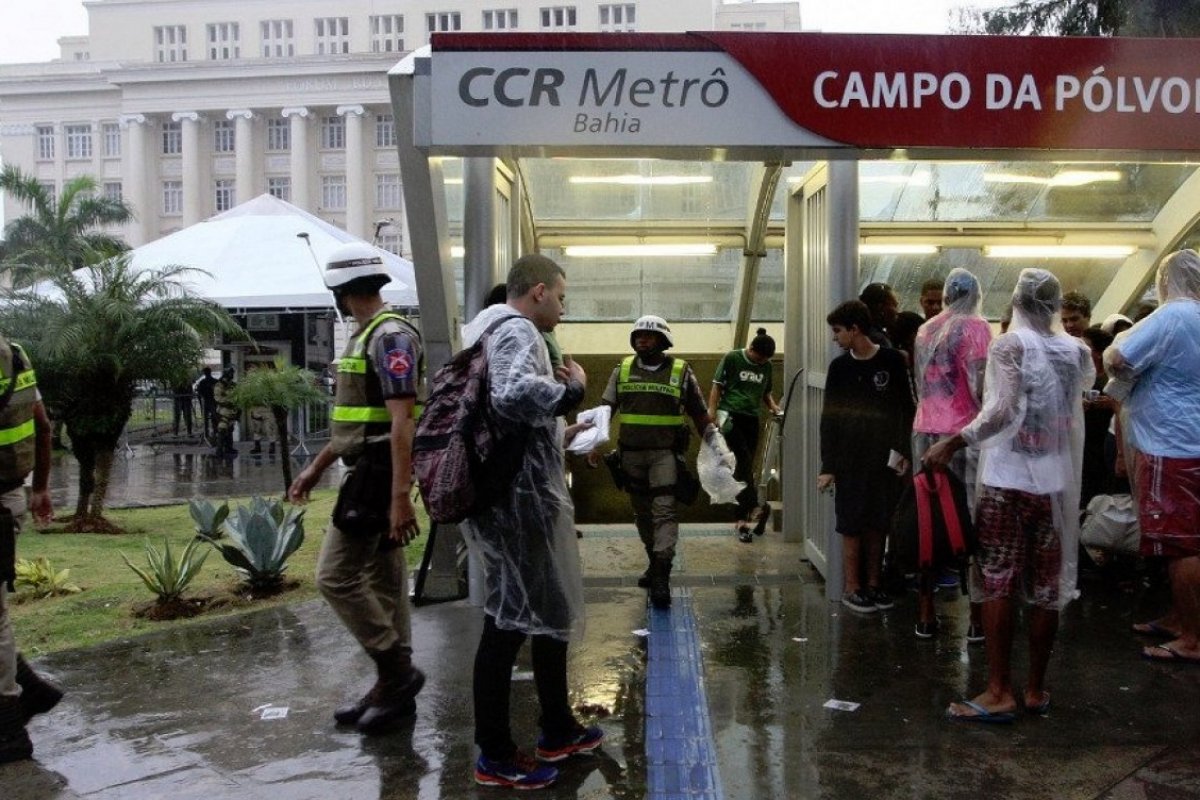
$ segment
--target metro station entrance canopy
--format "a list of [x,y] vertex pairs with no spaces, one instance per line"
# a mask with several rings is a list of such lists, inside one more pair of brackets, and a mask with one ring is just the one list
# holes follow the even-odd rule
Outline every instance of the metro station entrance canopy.
[[1035,264],[1054,270],[1065,287],[1091,296],[1097,318],[1135,305],[1160,255],[1193,242],[1200,211],[1200,47],[1191,40],[737,33],[676,34],[442,34],[391,71],[391,84],[423,326],[433,365],[457,349],[459,328],[519,253],[539,249],[564,263],[570,277],[568,349],[586,351],[595,340],[621,341],[604,323],[627,323],[642,313],[662,314],[715,353],[744,343],[752,321],[784,322],[785,379],[805,369],[802,413],[789,415],[784,465],[785,536],[802,538],[819,569],[835,554],[826,501],[809,492],[816,467],[816,421],[830,348],[823,316],[869,280],[888,280],[910,308],[922,282],[961,265],[978,274],[986,292],[985,313],[998,318],[1020,269]]

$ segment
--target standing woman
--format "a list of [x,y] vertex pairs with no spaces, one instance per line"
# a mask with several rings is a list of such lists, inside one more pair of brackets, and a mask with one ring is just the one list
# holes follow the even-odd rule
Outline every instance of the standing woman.
[[[728,352],[718,365],[709,398],[708,409],[710,417],[716,418],[719,412],[724,412],[728,419],[721,426],[726,442],[736,458],[735,479],[748,484],[737,497],[736,524],[739,542],[752,543],[751,523],[758,506],[757,490],[753,477],[753,469],[760,431],[760,409],[764,404],[772,414],[780,414],[780,408],[772,396],[772,367],[770,360],[775,353],[776,343],[766,332],[766,328],[759,328],[749,347]],[[766,525],[755,526],[755,533],[761,534]],[[764,508],[760,513],[769,513]]]

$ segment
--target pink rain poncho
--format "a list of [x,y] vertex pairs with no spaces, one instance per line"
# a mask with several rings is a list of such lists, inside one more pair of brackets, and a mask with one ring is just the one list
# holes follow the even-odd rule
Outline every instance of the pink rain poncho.
[[[486,574],[485,613],[493,617],[497,628],[569,640],[582,636],[584,619],[582,575],[572,502],[565,480],[562,419],[554,414],[566,386],[556,381],[545,341],[533,323],[525,318],[503,322],[491,335],[486,344],[492,409],[499,417],[531,428],[521,469],[506,501],[460,523],[465,539],[481,560]],[[496,304],[484,310],[464,328],[464,346],[477,340],[494,319],[515,313],[507,304]]]
[[[1064,333],[1060,322],[1061,288],[1057,279],[1044,269],[1023,269],[1013,293],[1013,320],[1008,332],[994,340],[988,358],[982,411],[960,432],[968,444],[981,447],[979,485],[1049,496],[1053,528],[1059,534],[1061,561],[1056,607],[1060,608],[1077,596],[1076,588],[1079,527],[1078,506],[1080,493],[1083,435],[1083,390],[1093,385],[1095,373],[1089,349],[1079,340]],[[981,600],[997,599],[982,593]]]

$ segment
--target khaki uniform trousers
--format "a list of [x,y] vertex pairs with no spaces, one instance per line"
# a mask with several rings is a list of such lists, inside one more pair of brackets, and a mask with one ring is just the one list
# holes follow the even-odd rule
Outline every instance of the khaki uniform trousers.
[[676,456],[671,449],[657,450],[623,450],[621,465],[626,475],[634,487],[649,487],[649,491],[630,491],[636,526],[643,544],[656,555],[673,559],[678,539],[677,501],[674,495],[674,489],[677,479]]
[[[0,696],[17,697],[20,693],[16,680],[16,651],[12,625],[8,609],[7,587],[0,583]],[[12,513],[19,533],[26,521],[28,509],[28,495],[25,486],[0,495],[0,502]]]

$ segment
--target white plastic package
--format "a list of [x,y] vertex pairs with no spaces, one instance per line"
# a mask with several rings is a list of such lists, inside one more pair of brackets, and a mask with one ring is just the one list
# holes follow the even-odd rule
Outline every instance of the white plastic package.
[[736,462],[725,454],[732,455],[719,433],[715,433],[708,440],[701,443],[697,459],[697,471],[701,485],[714,504],[731,504],[736,502],[737,495],[746,487],[746,483],[736,480],[733,476],[733,466]]
[[596,407],[579,412],[576,418],[577,423],[591,422],[592,426],[581,431],[575,436],[567,448],[570,453],[585,454],[608,442],[612,408],[604,403]]

